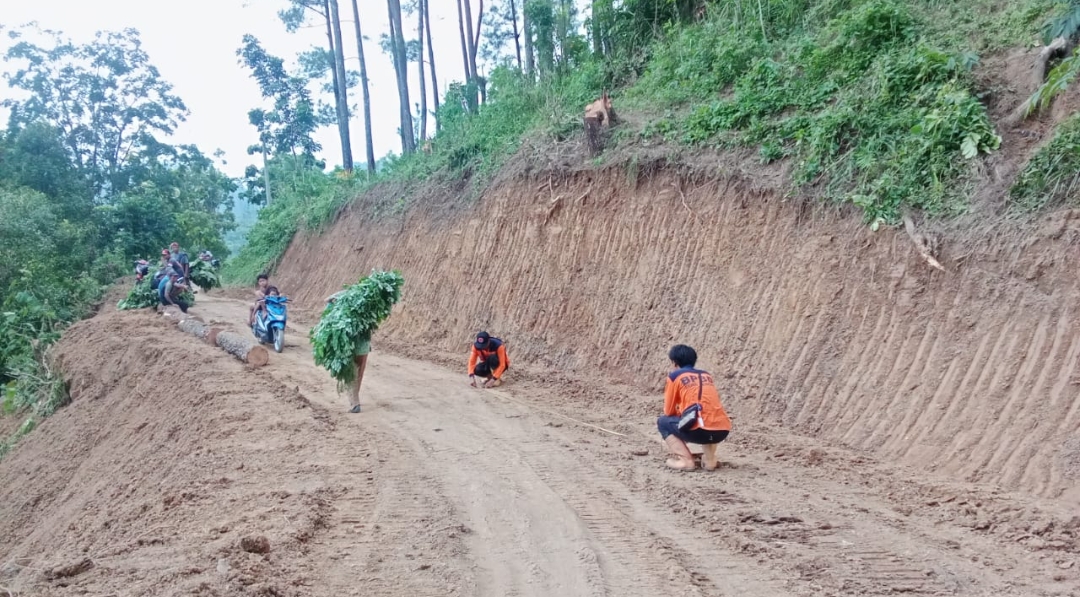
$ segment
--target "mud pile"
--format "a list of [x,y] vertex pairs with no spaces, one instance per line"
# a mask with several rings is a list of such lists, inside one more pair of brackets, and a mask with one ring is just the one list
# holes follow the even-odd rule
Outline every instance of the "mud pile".
[[328,488],[312,480],[318,469],[310,464],[327,419],[295,389],[288,388],[181,333],[151,313],[110,312],[72,326],[58,346],[57,360],[70,383],[72,401],[16,446],[3,462],[4,482],[0,487],[0,584],[16,594],[72,594],[123,594],[276,595],[293,594],[289,587],[305,584],[308,573],[293,562],[326,517]]

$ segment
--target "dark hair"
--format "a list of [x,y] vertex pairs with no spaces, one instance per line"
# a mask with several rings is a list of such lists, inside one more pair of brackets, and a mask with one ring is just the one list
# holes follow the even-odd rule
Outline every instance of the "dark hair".
[[275,286],[269,286],[266,290],[266,294],[269,295],[276,292],[280,293],[277,287]]
[[697,353],[692,347],[680,344],[672,347],[668,354],[669,359],[681,368],[695,366],[697,359]]
[[264,279],[268,280],[268,275],[266,274],[259,274],[256,279],[257,282]]

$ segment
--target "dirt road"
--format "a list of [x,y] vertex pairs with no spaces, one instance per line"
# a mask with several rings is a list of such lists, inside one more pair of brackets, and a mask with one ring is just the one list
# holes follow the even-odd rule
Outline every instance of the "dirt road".
[[[364,413],[351,416],[327,373],[313,365],[304,327],[290,324],[285,350],[260,371],[248,371],[229,357],[155,321],[161,329],[110,340],[132,315],[113,312],[72,328],[70,343],[91,343],[114,353],[168,345],[172,354],[201,355],[203,372],[189,383],[205,418],[187,420],[189,408],[150,412],[153,391],[108,419],[116,434],[98,433],[92,451],[74,464],[31,464],[66,440],[64,425],[98,425],[78,397],[0,465],[0,479],[53,478],[34,500],[35,485],[0,491],[0,532],[16,539],[0,549],[0,584],[24,594],[378,595],[382,597],[428,595],[654,597],[658,595],[777,597],[788,595],[1077,595],[1080,518],[1066,505],[923,476],[806,438],[736,419],[736,431],[721,451],[725,466],[717,473],[667,471],[650,415],[661,400],[579,380],[545,379],[524,367],[500,390],[470,389],[461,362],[454,369],[390,354],[376,341],[361,395]],[[106,450],[139,449],[131,434],[153,431],[163,415],[181,429],[161,430],[186,455],[170,460],[153,441],[152,457],[105,456]],[[247,306],[237,301],[201,295],[194,314],[241,329]],[[80,551],[91,556],[97,567],[76,577],[58,579],[46,567],[77,558]],[[267,535],[275,549],[265,556],[236,549],[241,534]],[[74,389],[84,397],[102,387],[115,396],[133,381],[112,377]],[[122,367],[128,357],[86,364],[86,375]]]

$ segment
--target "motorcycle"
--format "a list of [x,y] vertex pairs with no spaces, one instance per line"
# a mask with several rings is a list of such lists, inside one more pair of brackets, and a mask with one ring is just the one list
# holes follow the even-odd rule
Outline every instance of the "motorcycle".
[[264,298],[265,309],[261,309],[256,313],[255,322],[252,328],[253,333],[260,343],[268,343],[273,345],[275,351],[279,353],[283,350],[283,339],[287,313],[286,304],[289,298],[282,296],[268,296]]

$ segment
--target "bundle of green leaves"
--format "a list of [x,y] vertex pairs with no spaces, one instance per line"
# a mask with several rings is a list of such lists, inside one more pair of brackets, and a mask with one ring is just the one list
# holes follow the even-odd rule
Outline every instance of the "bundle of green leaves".
[[147,308],[153,307],[158,304],[158,296],[155,290],[151,286],[150,281],[145,281],[135,285],[126,297],[117,303],[117,310],[127,310]]
[[209,262],[197,258],[190,266],[190,280],[204,290],[209,290],[215,287],[221,287],[220,279]]
[[360,348],[364,347],[379,324],[388,317],[393,307],[400,299],[404,278],[399,271],[388,272],[376,270],[356,284],[348,287],[325,309],[318,324],[309,332],[314,351],[315,363],[326,368],[341,385],[351,384],[355,379],[354,360]]
[[[126,297],[117,303],[117,310],[129,310],[155,307],[159,303],[159,299],[157,291],[153,289],[149,281],[145,281],[135,285]],[[178,297],[192,306],[195,302],[195,296],[190,290],[186,290]]]

